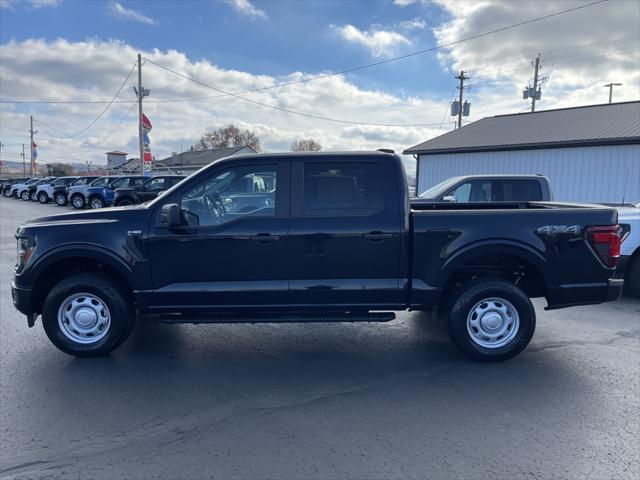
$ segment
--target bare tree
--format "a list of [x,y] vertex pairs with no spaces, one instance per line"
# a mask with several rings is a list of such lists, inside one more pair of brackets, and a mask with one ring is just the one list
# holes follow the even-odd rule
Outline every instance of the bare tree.
[[242,129],[232,124],[230,124],[220,128],[203,134],[198,142],[192,146],[192,150],[202,150],[216,148],[241,147],[247,146],[253,148],[257,153],[262,151],[260,139],[253,131],[246,129]]
[[319,151],[322,149],[322,145],[314,139],[309,138],[307,139],[299,139],[293,142],[290,147],[292,151]]

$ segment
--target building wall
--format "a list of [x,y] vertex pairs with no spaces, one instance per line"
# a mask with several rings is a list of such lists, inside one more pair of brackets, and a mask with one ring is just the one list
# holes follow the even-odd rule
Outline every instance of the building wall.
[[589,202],[621,202],[625,191],[625,201],[640,202],[640,145],[603,146],[468,153],[427,155],[420,155],[418,191],[422,192],[448,178],[459,175],[509,173],[524,174],[542,174],[549,177],[555,199],[562,201]]

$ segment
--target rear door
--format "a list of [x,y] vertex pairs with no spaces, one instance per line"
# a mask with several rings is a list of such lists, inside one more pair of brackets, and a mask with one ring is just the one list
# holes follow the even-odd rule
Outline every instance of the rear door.
[[290,294],[293,306],[316,309],[339,308],[386,308],[399,303],[401,207],[394,192],[394,182],[397,172],[375,159],[358,159],[333,157],[316,157],[292,161],[292,207],[289,231],[289,250],[291,277]]

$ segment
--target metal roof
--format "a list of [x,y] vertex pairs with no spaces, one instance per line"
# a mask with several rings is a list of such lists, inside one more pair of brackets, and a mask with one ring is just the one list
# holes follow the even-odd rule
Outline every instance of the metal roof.
[[549,148],[640,143],[640,101],[617,103],[578,107],[487,117],[407,149],[403,154],[433,154],[543,148]]
[[202,166],[207,165],[214,161],[234,154],[246,148],[252,151],[251,147],[240,146],[242,147],[233,147],[202,150],[193,150],[187,151],[158,160],[163,165],[168,167],[181,166],[187,167],[192,166]]

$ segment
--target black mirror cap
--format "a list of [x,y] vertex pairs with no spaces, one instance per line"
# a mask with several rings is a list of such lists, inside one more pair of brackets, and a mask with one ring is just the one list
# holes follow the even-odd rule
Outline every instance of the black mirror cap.
[[161,224],[169,227],[181,225],[181,220],[180,209],[179,205],[175,203],[167,204],[162,206],[160,220]]

